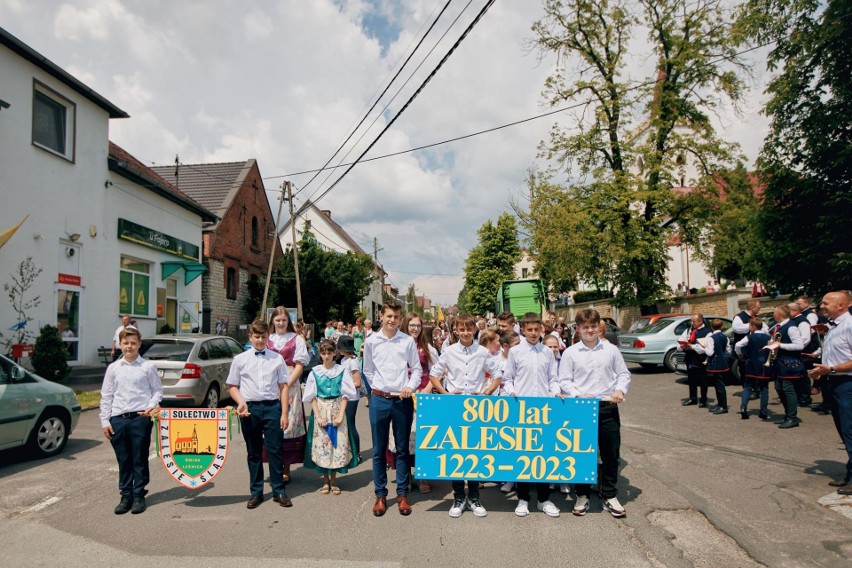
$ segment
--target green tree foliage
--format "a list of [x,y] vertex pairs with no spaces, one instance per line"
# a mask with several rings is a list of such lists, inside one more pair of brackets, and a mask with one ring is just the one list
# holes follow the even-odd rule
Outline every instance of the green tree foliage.
[[[530,213],[522,219],[533,243],[540,272],[552,282],[585,280],[616,291],[615,303],[649,305],[669,292],[663,279],[667,260],[667,237],[674,226],[694,222],[693,202],[671,190],[680,183],[686,161],[696,165],[700,176],[711,174],[732,158],[734,148],[717,137],[708,117],[724,98],[737,102],[744,86],[734,70],[740,67],[724,1],[718,0],[544,0],[545,17],[533,25],[533,44],[544,56],[557,55],[558,69],[546,80],[543,96],[552,107],[573,103],[576,109],[569,127],[555,126],[541,147],[543,157],[556,163],[573,181],[562,188],[547,180],[558,172],[552,171],[530,177]],[[639,31],[647,32],[646,53],[630,53],[631,38]],[[571,225],[556,239],[538,233],[555,230],[548,218]],[[636,61],[657,61],[649,76],[639,77]]]
[[763,112],[773,119],[758,164],[761,181],[765,183],[764,200],[758,218],[764,247],[763,278],[785,291],[818,294],[831,290],[852,288],[852,248],[848,244],[852,231],[852,121],[852,4],[849,0],[752,0],[746,4],[741,23],[746,33],[758,43],[776,42],[768,58],[769,70],[775,73],[767,88],[770,98]]
[[[349,252],[344,254],[323,249],[307,231],[299,245],[299,262],[303,311],[303,317],[306,322],[324,322],[332,319],[350,322],[354,321],[359,302],[368,294],[373,278],[374,263],[369,255]],[[274,303],[270,300],[270,305],[296,306],[295,272],[292,248],[288,249],[282,258],[276,262],[273,277],[278,289]]]
[[41,330],[35,344],[31,362],[36,373],[45,379],[57,381],[62,379],[70,372],[70,368],[67,364],[68,354],[66,344],[62,339],[58,328],[47,324]]
[[478,231],[479,242],[469,253],[465,265],[465,275],[463,288],[459,295],[458,305],[461,312],[481,315],[494,310],[498,288],[502,281],[514,278],[514,264],[520,259],[520,248],[518,240],[516,220],[510,213],[502,213],[494,225],[490,219],[484,223]]

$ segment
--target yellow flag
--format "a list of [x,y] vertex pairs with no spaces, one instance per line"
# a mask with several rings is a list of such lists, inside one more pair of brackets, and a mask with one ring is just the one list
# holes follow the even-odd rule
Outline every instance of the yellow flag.
[[443,322],[445,319],[443,312],[440,306],[437,306],[437,318],[438,322]]
[[1,233],[0,234],[0,249],[9,240],[28,218],[30,214],[27,214],[18,224],[11,228]]

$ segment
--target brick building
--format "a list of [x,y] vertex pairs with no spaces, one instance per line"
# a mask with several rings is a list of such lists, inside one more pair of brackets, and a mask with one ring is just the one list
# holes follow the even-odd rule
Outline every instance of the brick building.
[[249,294],[249,282],[265,276],[272,246],[278,247],[274,256],[281,257],[281,245],[275,237],[275,222],[256,160],[250,159],[244,162],[182,165],[152,168],[161,176],[218,216],[220,221],[203,227],[203,263],[208,269],[202,278],[202,294],[203,304],[202,331],[236,336],[239,325],[247,323],[251,316],[245,313],[244,306]]

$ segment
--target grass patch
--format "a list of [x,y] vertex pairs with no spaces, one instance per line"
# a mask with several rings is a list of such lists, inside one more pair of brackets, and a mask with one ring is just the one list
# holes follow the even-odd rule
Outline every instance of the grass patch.
[[78,400],[80,404],[83,408],[94,405],[98,405],[100,403],[101,395],[99,391],[75,391]]

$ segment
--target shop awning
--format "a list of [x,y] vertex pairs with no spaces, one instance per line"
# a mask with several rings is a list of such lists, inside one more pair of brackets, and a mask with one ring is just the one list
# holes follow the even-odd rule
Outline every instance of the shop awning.
[[203,264],[193,261],[168,261],[161,263],[162,275],[162,280],[166,279],[177,271],[183,267],[185,275],[184,281],[186,286],[187,285],[200,276],[207,270]]

